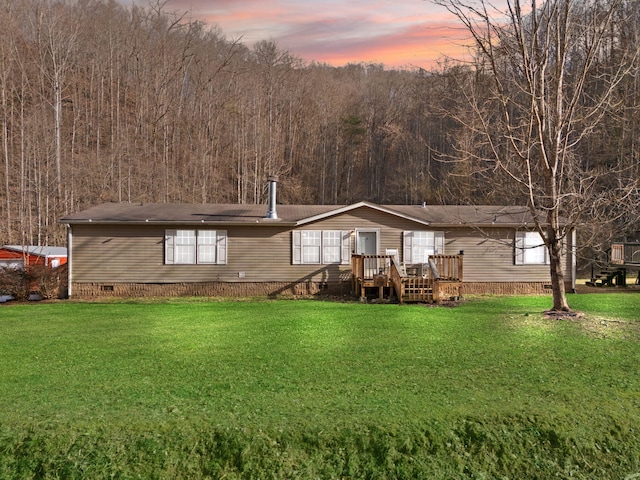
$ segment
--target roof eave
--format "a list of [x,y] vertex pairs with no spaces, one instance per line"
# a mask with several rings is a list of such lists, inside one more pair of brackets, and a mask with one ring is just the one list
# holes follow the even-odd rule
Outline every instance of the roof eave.
[[255,220],[254,222],[248,221],[236,222],[238,221],[221,221],[201,220],[197,221],[163,220],[146,220],[142,221],[136,220],[103,220],[85,219],[79,220],[61,219],[60,223],[71,225],[190,225],[188,226],[204,225],[215,226],[213,225],[228,226],[252,226],[256,225],[263,226],[295,226],[297,222],[284,221],[277,219],[265,219]]
[[497,222],[493,223],[476,223],[460,222],[458,223],[433,223],[430,225],[434,228],[458,228],[462,227],[473,228],[526,228],[535,227],[535,222],[505,223],[501,223]]

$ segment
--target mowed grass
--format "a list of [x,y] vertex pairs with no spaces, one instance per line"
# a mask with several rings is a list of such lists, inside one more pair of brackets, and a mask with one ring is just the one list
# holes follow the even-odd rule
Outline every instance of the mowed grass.
[[578,320],[548,320],[541,313],[551,303],[548,297],[512,297],[473,299],[455,308],[300,301],[97,303],[60,302],[0,307],[0,478],[550,478],[619,478],[640,473],[640,295],[630,294],[571,295],[571,305],[585,314]]

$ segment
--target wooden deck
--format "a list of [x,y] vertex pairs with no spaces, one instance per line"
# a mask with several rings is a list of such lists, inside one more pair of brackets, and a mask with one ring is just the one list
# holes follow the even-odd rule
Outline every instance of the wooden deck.
[[437,303],[443,300],[460,296],[460,291],[463,275],[463,255],[436,255],[430,256],[427,263],[406,265],[402,264],[396,260],[394,256],[386,255],[352,255],[352,267],[354,290],[363,299],[372,292],[380,299],[394,297],[401,303],[408,302],[418,302]]

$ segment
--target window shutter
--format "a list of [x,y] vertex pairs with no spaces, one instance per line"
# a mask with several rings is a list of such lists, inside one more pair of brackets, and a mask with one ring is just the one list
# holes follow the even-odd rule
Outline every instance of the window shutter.
[[177,232],[176,230],[165,230],[165,264],[174,264],[175,260],[175,239]]
[[302,262],[301,231],[292,231],[292,264],[301,264]]
[[346,264],[350,264],[351,259],[350,256],[351,249],[350,248],[350,231],[342,231],[341,261],[341,264],[345,265]]
[[404,263],[413,263],[412,247],[413,249],[413,231],[404,231],[403,234],[403,259]]
[[434,232],[434,254],[437,255],[444,255],[445,253],[444,232],[442,231],[438,231]]
[[216,245],[217,249],[216,254],[216,264],[227,264],[227,234],[226,230],[220,230],[216,232]]
[[325,252],[325,246],[328,245],[328,239],[330,235],[331,232],[323,230],[321,230],[319,234],[320,234],[320,247],[319,249],[320,259],[319,263],[321,264],[328,263],[325,257],[329,258],[328,257]]
[[516,232],[515,239],[515,265],[524,265],[525,252],[526,232]]

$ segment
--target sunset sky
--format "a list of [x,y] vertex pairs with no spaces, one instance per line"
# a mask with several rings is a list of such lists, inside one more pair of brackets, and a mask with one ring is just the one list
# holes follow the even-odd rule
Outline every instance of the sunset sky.
[[250,48],[258,40],[274,40],[279,47],[302,59],[340,66],[350,63],[365,62],[383,63],[387,67],[416,67],[431,68],[442,55],[462,56],[461,43],[465,42],[466,34],[460,23],[443,8],[432,4],[429,0],[262,0],[169,0],[164,8],[170,11],[189,11],[192,18],[204,20],[209,24],[219,26],[223,34],[230,39],[238,39]]

